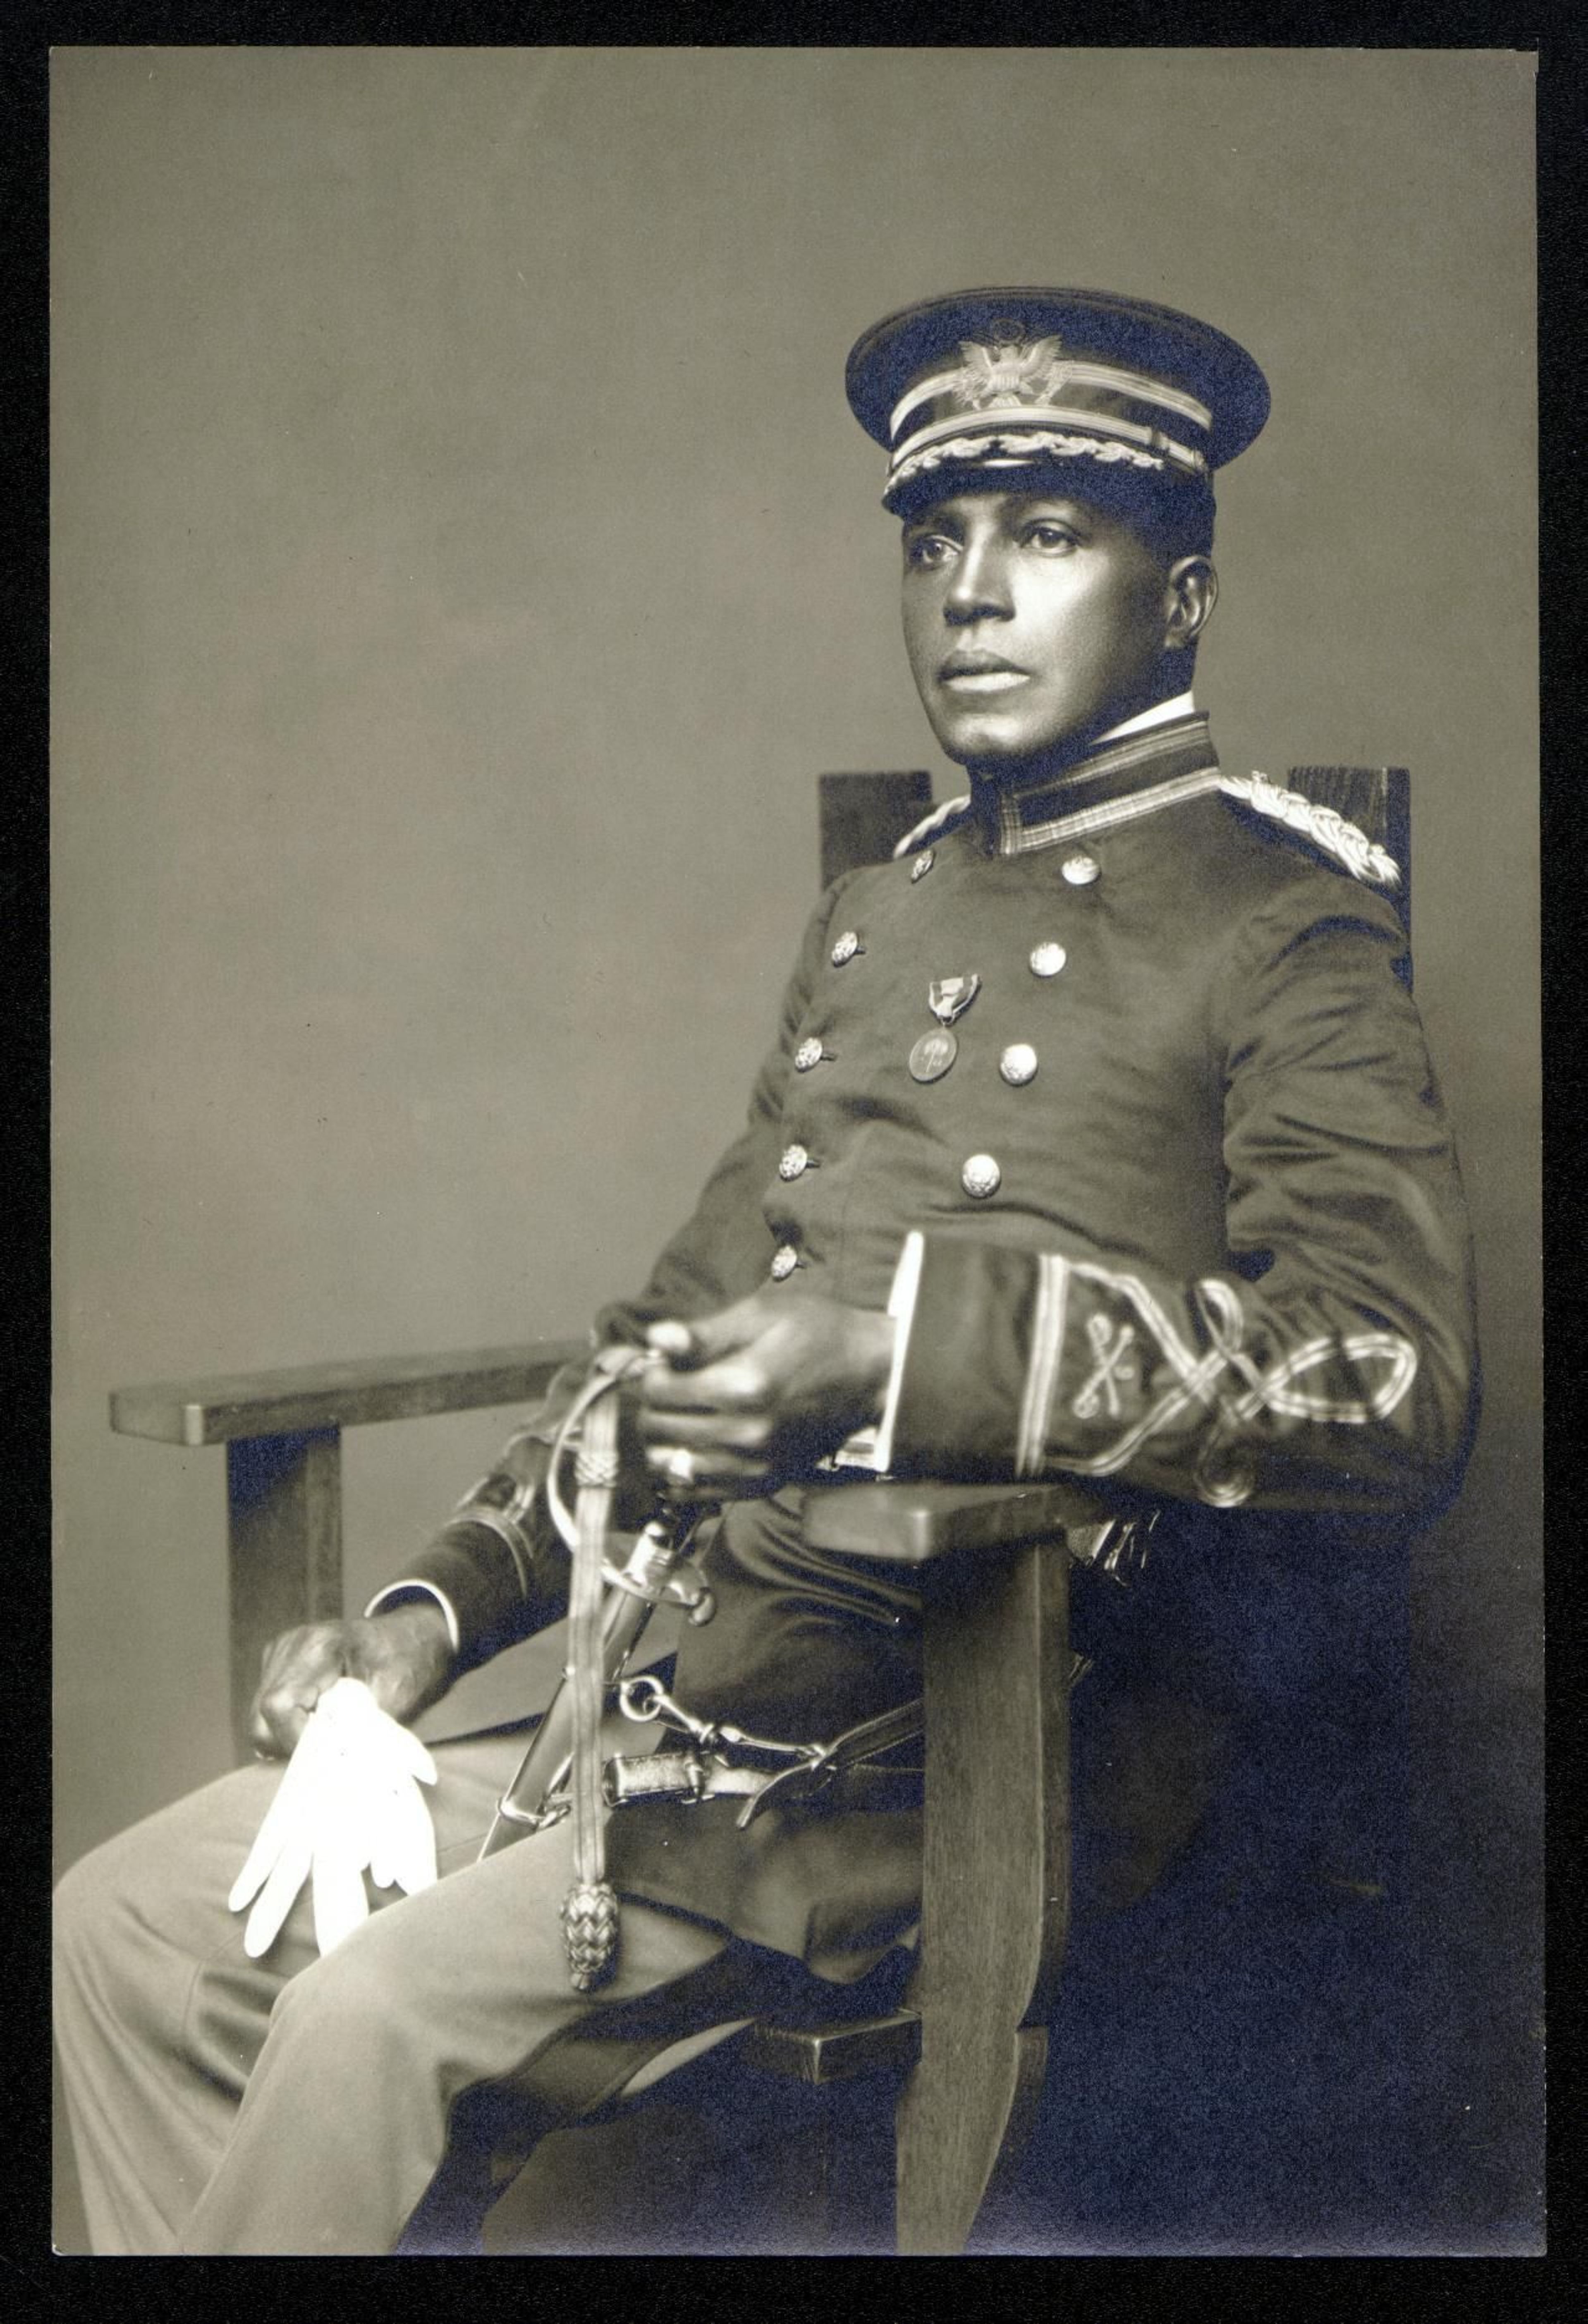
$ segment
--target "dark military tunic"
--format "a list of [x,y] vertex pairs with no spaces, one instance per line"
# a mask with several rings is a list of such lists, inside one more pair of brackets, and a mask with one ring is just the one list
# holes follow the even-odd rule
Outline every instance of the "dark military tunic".
[[[1372,1618],[1375,1524],[1426,1516],[1455,1484],[1470,1434],[1474,1370],[1469,1245],[1454,1152],[1404,974],[1405,933],[1390,903],[1325,853],[1224,796],[1205,721],[1194,715],[1103,746],[1044,790],[981,791],[896,862],[847,874],[824,896],[808,927],[745,1124],[640,1296],[599,1318],[598,1337],[638,1339],[654,1318],[706,1314],[763,1286],[882,1308],[908,1240],[919,1275],[891,1422],[892,1470],[967,1479],[1078,1475],[1129,1509],[1160,1501],[1189,1521],[1168,1527],[1144,1618],[1171,1631],[1181,1674],[1225,1703],[1260,1698],[1290,1723]],[[797,1489],[730,1509],[706,1554],[719,1610],[684,1642],[673,1686],[689,1706],[777,1734],[818,1738],[916,1690],[914,1599],[887,1571],[805,1549]],[[624,1885],[828,1966],[851,1944],[859,1966],[910,1911],[916,1832],[912,1817],[765,1818],[737,1836],[725,1802],[619,1815],[609,1843]],[[447,1594],[474,1657],[548,1618],[546,1532],[535,1494],[566,1383],[411,1572]],[[957,999],[952,1063],[928,1041]]]

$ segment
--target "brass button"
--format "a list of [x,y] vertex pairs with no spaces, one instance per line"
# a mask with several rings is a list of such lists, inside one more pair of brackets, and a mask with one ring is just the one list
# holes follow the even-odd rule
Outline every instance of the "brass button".
[[790,1181],[799,1177],[809,1165],[809,1157],[807,1149],[799,1143],[792,1143],[783,1152],[778,1167],[780,1179]]
[[1029,955],[1029,965],[1033,973],[1039,977],[1048,978],[1058,974],[1066,965],[1067,954],[1064,946],[1055,941],[1045,941],[1035,946]]
[[796,1070],[802,1073],[808,1071],[826,1055],[819,1038],[812,1037],[801,1042],[795,1053],[793,1061]]
[[1100,878],[1101,867],[1094,857],[1084,851],[1065,859],[1060,867],[1062,876],[1071,886],[1085,887],[1093,884]]
[[989,1154],[977,1154],[968,1157],[962,1169],[962,1184],[966,1193],[976,1198],[986,1198],[996,1192],[1001,1183],[1001,1168],[995,1158]]
[[917,882],[926,876],[932,867],[935,861],[935,852],[928,847],[914,859],[909,876],[912,882]]
[[770,1271],[773,1280],[784,1281],[795,1269],[799,1263],[798,1253],[793,1246],[785,1244],[778,1249],[770,1262]]
[[832,963],[836,967],[844,965],[863,949],[857,933],[853,930],[847,930],[839,936],[832,947],[830,956]]
[[1011,1086],[1022,1086],[1033,1080],[1038,1068],[1037,1051],[1029,1044],[1020,1043],[1008,1046],[1000,1056],[999,1070],[1003,1080]]

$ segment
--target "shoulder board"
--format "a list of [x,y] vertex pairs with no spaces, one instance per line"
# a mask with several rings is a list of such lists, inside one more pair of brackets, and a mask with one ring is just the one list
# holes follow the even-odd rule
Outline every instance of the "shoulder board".
[[1301,835],[1361,881],[1393,889],[1400,884],[1400,869],[1394,858],[1334,809],[1316,803],[1304,795],[1274,783],[1256,770],[1249,778],[1220,774],[1220,790]]
[[898,860],[916,852],[930,840],[957,827],[968,813],[971,804],[970,794],[956,796],[936,807],[904,835],[892,848],[892,859]]

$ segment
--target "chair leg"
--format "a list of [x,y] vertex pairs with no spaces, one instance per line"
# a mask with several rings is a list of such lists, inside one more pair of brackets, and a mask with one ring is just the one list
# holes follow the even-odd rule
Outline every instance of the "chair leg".
[[1047,2059],[1046,2024],[1068,1923],[1067,1563],[1061,1546],[1029,1545],[1004,1556],[956,1560],[927,1598],[924,1636],[927,1763],[920,1987],[921,2057],[900,2093],[898,2113],[898,2249],[910,2255],[961,2252],[986,2194],[1006,2180],[1034,2122]]
[[234,1736],[238,1760],[248,1759],[247,1716],[259,1681],[262,1651],[272,1637],[296,1623],[339,1618],[343,1610],[339,1430],[334,1429],[229,1441],[226,1446],[230,1587],[231,1690]]

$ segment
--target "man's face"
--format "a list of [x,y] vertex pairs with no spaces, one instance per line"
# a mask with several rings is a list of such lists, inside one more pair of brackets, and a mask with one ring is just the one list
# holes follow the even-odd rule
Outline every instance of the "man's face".
[[1177,620],[1174,574],[1178,570],[1126,523],[1085,502],[1050,492],[972,490],[938,502],[904,522],[903,627],[912,672],[937,740],[950,759],[999,776],[1082,742],[1161,696],[1160,659]]

